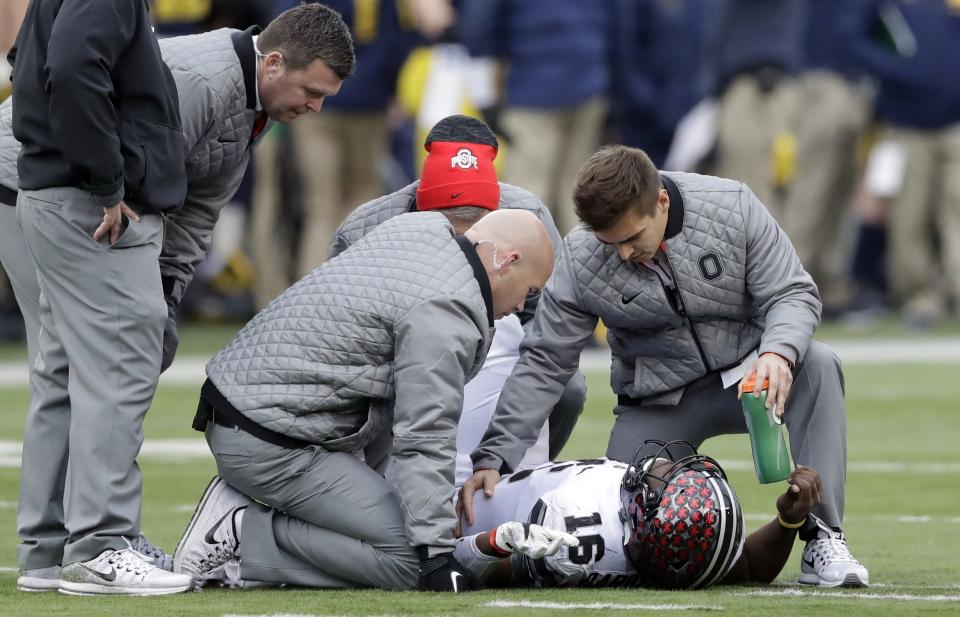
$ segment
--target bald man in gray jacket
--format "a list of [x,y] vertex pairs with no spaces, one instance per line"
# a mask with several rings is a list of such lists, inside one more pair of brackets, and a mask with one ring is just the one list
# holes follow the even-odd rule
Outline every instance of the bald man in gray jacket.
[[[239,559],[242,579],[319,587],[375,587],[465,591],[469,582],[455,560],[454,469],[456,430],[465,384],[482,366],[493,334],[494,320],[521,310],[528,293],[542,289],[553,268],[552,246],[543,225],[529,212],[503,210],[487,215],[460,236],[440,213],[412,213],[393,218],[289,288],[248,323],[234,340],[209,362],[194,429],[204,430],[220,474],[208,487],[174,555],[174,569],[203,581],[224,578],[223,564]],[[363,462],[360,452],[386,429],[394,436],[385,479]]]

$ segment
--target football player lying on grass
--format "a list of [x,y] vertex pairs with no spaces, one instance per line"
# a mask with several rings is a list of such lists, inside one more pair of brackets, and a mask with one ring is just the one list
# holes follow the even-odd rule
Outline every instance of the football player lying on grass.
[[821,482],[817,470],[800,466],[791,474],[786,491],[777,498],[777,517],[744,539],[743,518],[738,500],[719,464],[684,442],[646,442],[639,448],[631,465],[606,459],[552,463],[503,477],[492,497],[474,499],[472,521],[465,521],[455,556],[485,586],[631,586],[696,589],[719,583],[770,582],[779,574],[790,554],[799,529],[820,500]]

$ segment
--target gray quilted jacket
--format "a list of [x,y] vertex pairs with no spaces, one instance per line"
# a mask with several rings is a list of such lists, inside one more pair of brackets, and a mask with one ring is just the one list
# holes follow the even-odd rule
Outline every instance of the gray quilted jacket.
[[562,391],[562,387],[578,365],[580,352],[601,318],[608,329],[607,339],[612,352],[611,387],[616,394],[649,403],[677,404],[685,386],[708,373],[733,366],[753,350],[778,353],[795,364],[803,357],[819,321],[821,305],[816,286],[802,267],[790,241],[752,192],[741,182],[693,174],[670,172],[661,174],[671,200],[665,239],[667,261],[679,290],[679,298],[672,301],[657,274],[645,267],[620,259],[615,248],[602,243],[582,225],[567,235],[558,265],[543,294],[532,327],[521,345],[521,356],[501,394],[491,427],[473,456],[475,467],[514,468]]
[[[184,153],[188,178],[187,197],[183,207],[166,215],[164,243],[160,259],[166,297],[171,306],[178,304],[198,265],[209,249],[212,231],[222,208],[232,197],[238,188],[250,158],[251,146],[250,140],[256,112],[255,63],[251,31],[223,29],[198,35],[160,39],[161,54],[176,80],[184,135]],[[20,145],[13,137],[10,122],[12,100],[8,99],[0,107],[0,185],[15,191],[17,186],[16,161]]]
[[11,124],[12,118],[12,97],[8,97],[0,106],[0,191],[0,208],[4,205],[10,206],[15,204],[18,183],[17,160],[20,149],[20,143],[14,138]]
[[212,232],[221,210],[232,198],[241,183],[255,142],[250,139],[255,119],[257,98],[255,73],[256,61],[253,46],[253,29],[245,31],[221,29],[197,35],[169,38],[160,40],[161,52],[177,83],[185,141],[184,148],[188,178],[187,197],[183,207],[166,217],[164,242],[160,259],[165,294],[170,304],[178,304],[198,265],[209,250]]
[[[418,180],[393,193],[372,200],[356,208],[338,228],[330,249],[329,256],[334,257],[356,242],[370,231],[385,221],[404,213],[416,211],[415,197],[420,181]],[[555,255],[559,256],[562,240],[550,212],[538,197],[529,191],[517,186],[499,182],[500,192],[499,208],[527,210],[536,215],[546,229],[554,248]]]
[[489,282],[477,257],[473,268],[446,218],[437,213],[412,213],[389,220],[335,259],[329,260],[276,298],[241,330],[234,340],[207,364],[207,376],[236,409],[265,428],[334,450],[355,451],[364,447],[392,421],[394,444],[391,452],[393,480],[404,511],[411,545],[453,547],[455,522],[453,506],[456,429],[462,403],[464,383],[480,370],[492,336]]

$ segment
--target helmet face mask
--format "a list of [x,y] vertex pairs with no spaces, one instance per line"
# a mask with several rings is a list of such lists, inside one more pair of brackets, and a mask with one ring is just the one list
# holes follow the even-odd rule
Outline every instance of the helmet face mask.
[[718,463],[711,458],[697,453],[695,448],[686,442],[647,441],[637,450],[621,484],[621,497],[625,522],[625,553],[647,586],[692,589],[708,587],[723,578],[739,555],[743,540],[743,518],[737,498]]

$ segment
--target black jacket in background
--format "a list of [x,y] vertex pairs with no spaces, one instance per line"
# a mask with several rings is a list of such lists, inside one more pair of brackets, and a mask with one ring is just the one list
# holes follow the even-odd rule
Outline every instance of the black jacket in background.
[[185,156],[176,88],[172,75],[162,60],[144,0],[32,0],[13,49],[8,56],[13,69],[13,133],[23,146],[18,161],[19,187],[26,190],[71,185],[92,192],[104,207],[114,206],[122,198],[138,211],[161,211],[181,206],[186,194]]

